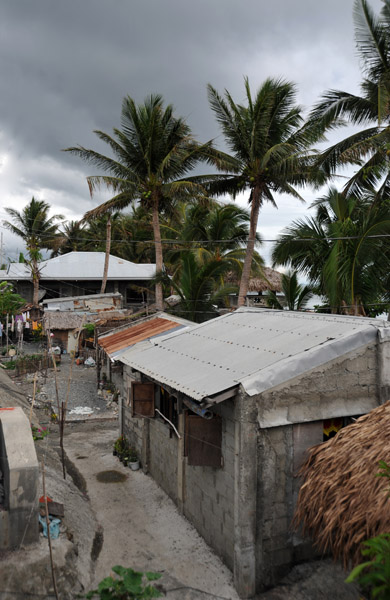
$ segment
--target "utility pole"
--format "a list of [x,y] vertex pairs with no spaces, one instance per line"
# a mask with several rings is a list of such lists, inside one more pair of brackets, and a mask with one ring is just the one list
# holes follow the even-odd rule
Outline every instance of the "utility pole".
[[0,235],[0,269],[2,268],[3,262],[3,232],[1,232]]

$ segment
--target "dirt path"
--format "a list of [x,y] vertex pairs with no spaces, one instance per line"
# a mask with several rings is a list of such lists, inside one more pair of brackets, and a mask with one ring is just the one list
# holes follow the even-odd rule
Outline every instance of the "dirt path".
[[[92,507],[103,530],[104,542],[97,561],[95,585],[104,577],[108,575],[112,566],[118,564],[145,571],[156,571],[165,573],[162,582],[168,593],[167,598],[224,598],[228,600],[239,599],[233,587],[232,575],[184,517],[180,514],[172,501],[155,482],[141,471],[134,472],[124,467],[112,453],[112,445],[118,430],[112,426],[94,432],[79,431],[67,434],[66,447],[68,456],[74,462],[85,479]],[[124,481],[116,483],[100,483],[96,477],[98,472],[113,470],[124,476]]]

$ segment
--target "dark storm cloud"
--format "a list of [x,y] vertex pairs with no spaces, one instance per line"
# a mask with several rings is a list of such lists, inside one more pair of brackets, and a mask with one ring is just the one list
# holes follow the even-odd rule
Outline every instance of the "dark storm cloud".
[[[79,216],[100,200],[89,200],[85,177],[92,169],[60,149],[77,143],[99,149],[98,141],[92,132],[96,128],[109,132],[120,123],[121,99],[128,93],[140,102],[150,92],[160,92],[167,101],[174,104],[179,114],[187,117],[199,139],[204,140],[220,135],[207,101],[206,84],[210,82],[221,91],[226,87],[238,101],[243,98],[243,76],[247,74],[254,89],[268,76],[280,76],[298,83],[298,100],[306,105],[312,104],[323,90],[331,87],[357,91],[359,79],[358,63],[354,50],[352,14],[353,1],[273,0],[196,0],[65,0],[2,0],[0,12],[0,75],[2,86],[0,97],[0,189],[3,207],[17,204],[20,208],[34,195],[53,204],[53,211]],[[376,0],[370,3],[377,10],[381,3]]]

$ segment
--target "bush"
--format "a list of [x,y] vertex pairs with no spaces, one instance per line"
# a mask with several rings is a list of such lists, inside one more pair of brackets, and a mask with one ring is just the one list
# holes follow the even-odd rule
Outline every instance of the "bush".
[[107,577],[100,582],[97,589],[87,593],[86,598],[90,600],[96,597],[102,600],[140,600],[144,599],[157,598],[162,596],[161,592],[147,582],[159,579],[161,575],[157,573],[147,572],[148,573],[137,572],[130,568],[126,568],[118,565],[113,567],[112,571],[120,577]]

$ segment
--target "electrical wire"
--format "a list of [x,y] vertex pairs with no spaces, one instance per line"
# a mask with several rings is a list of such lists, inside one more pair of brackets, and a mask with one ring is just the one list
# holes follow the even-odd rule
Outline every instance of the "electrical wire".
[[[341,241],[367,239],[374,239],[389,238],[390,234],[376,234],[367,236],[362,235],[350,236],[324,236],[320,238],[309,237],[307,238],[289,238],[288,241],[294,242],[329,241]],[[191,240],[169,239],[162,239],[161,241],[162,245],[181,244],[232,244],[233,239],[225,240],[227,239],[212,240]],[[154,245],[156,244],[155,240],[134,240],[121,237],[117,239],[112,239],[112,244],[145,244]],[[77,241],[105,243],[105,238],[92,238],[72,237],[70,241]],[[258,243],[275,243],[280,241],[280,238],[272,238],[268,239],[261,239]],[[244,236],[239,241],[243,244],[249,240],[249,236]],[[47,239],[52,239],[54,236],[47,235]],[[39,238],[44,239],[44,234]],[[7,228],[0,226],[2,230]]]

